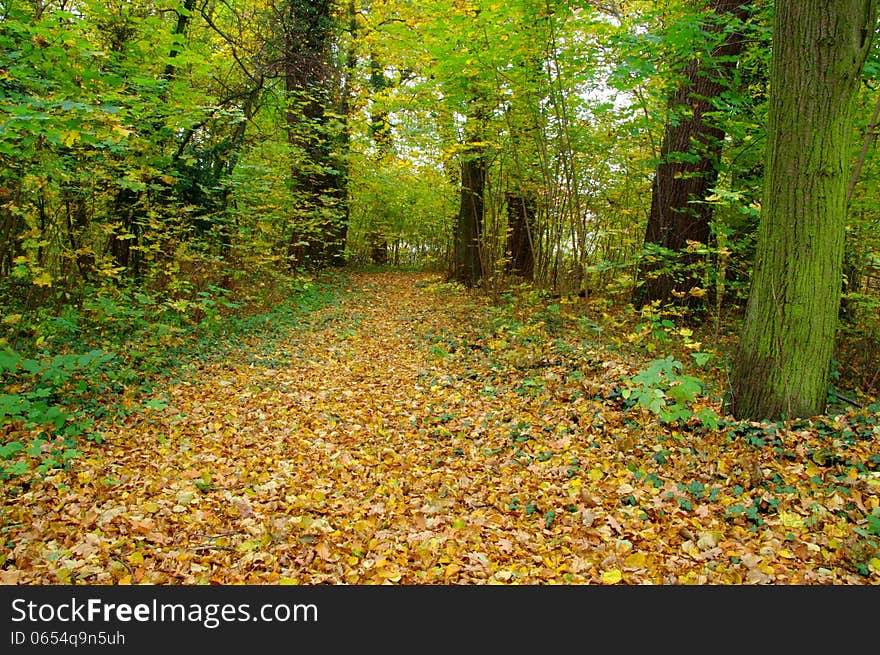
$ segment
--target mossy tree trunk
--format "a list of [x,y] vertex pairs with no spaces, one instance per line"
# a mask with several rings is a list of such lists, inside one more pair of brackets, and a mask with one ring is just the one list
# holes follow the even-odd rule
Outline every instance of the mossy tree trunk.
[[301,197],[289,239],[288,256],[292,267],[335,265],[343,262],[347,229],[346,214],[347,191],[343,165],[334,149],[340,136],[332,121],[334,71],[329,62],[333,24],[333,3],[329,0],[288,0],[282,14],[284,43],[283,70],[287,98],[286,123],[289,142],[294,150],[296,160],[292,170],[293,190]]
[[774,19],[767,149],[762,211],[751,291],[732,377],[733,406],[736,417],[752,419],[799,418],[825,412],[840,298],[846,217],[846,187],[849,170],[853,102],[875,24],[878,0],[777,0]]

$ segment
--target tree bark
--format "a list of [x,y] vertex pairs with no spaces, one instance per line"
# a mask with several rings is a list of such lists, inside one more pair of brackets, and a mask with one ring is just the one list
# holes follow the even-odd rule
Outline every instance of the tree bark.
[[487,170],[485,155],[479,152],[466,154],[461,165],[461,180],[460,205],[456,223],[454,244],[455,256],[454,278],[468,286],[474,286],[482,279],[483,273],[480,246],[482,232],[484,208],[484,192]]
[[[658,246],[663,250],[656,256],[640,261],[638,278],[643,282],[634,291],[633,302],[640,307],[653,301],[695,307],[702,303],[699,296],[690,294],[700,283],[700,276],[692,269],[699,260],[699,255],[687,252],[688,241],[707,245],[710,237],[711,207],[703,202],[717,179],[719,163],[725,132],[706,118],[706,114],[714,109],[713,102],[728,86],[728,79],[742,46],[741,30],[733,29],[706,61],[693,59],[684,70],[686,82],[676,90],[668,103],[672,117],[667,124],[661,147],[661,159],[657,167],[652,185],[652,200],[644,242],[646,247]],[[744,21],[748,15],[748,4],[738,0],[712,0],[709,4],[716,16],[715,22],[706,30],[717,33],[729,20]]]
[[536,213],[534,199],[526,195],[509,192],[506,195],[506,200],[508,219],[506,250],[509,258],[508,271],[525,279],[529,280],[533,279],[535,263],[532,235]]
[[825,412],[840,299],[846,216],[846,193],[854,99],[876,21],[877,0],[777,0],[775,8],[765,178],[754,275],[732,377],[733,410],[737,418],[760,419],[800,418]]
[[292,266],[321,266],[328,263],[337,264],[343,258],[347,226],[345,214],[346,196],[344,174],[333,153],[333,141],[328,129],[327,111],[332,105],[330,67],[328,63],[332,21],[330,0],[288,0],[284,21],[284,77],[288,100],[286,119],[289,143],[303,159],[294,165],[292,173],[294,191],[300,195],[299,216],[294,216],[288,250]]
[[[370,132],[376,148],[376,167],[383,165],[383,160],[391,153],[393,146],[393,137],[388,113],[385,109],[377,110],[375,106],[370,112]],[[387,226],[382,218],[372,217],[368,231],[367,238],[370,249],[370,257],[372,262],[379,265],[384,265],[388,263],[388,249]],[[374,53],[370,54],[370,89],[375,94],[380,93],[391,85]]]
[[[177,11],[178,18],[177,23],[172,33],[175,36],[181,36],[186,33],[190,19],[195,7],[195,0],[185,0],[181,11]],[[175,66],[173,61],[180,53],[176,44],[172,48],[169,54],[169,60],[165,68],[163,75],[165,79],[170,81],[174,77],[175,71]]]

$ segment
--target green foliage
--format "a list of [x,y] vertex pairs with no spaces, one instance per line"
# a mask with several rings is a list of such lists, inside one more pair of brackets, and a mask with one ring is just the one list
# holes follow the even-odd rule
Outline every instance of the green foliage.
[[[488,165],[480,255],[495,297],[506,285],[507,194],[533,199],[535,214],[530,232],[537,286],[561,293],[588,290],[591,304],[631,296],[633,264],[640,256],[657,264],[656,273],[701,281],[694,293],[716,319],[736,317],[748,293],[761,193],[772,3],[757,3],[744,26],[729,24],[713,32],[714,20],[698,2],[563,3],[556,0],[387,2],[336,6],[333,21],[321,20],[320,35],[329,40],[320,72],[339,85],[289,87],[279,64],[287,54],[284,27],[269,5],[210,3],[197,11],[184,11],[182,1],[35,3],[14,0],[3,5],[0,46],[5,56],[0,78],[0,307],[8,344],[28,360],[60,353],[115,352],[111,388],[136,388],[141,372],[166,370],[165,356],[191,335],[219,344],[243,304],[256,303],[287,284],[290,271],[320,263],[326,242],[343,238],[327,231],[348,221],[347,260],[364,266],[376,257],[396,266],[442,270],[450,260],[462,162],[478,148]],[[707,61],[715,45],[735,27],[745,33],[733,80],[713,102],[707,119],[726,133],[716,186],[705,200],[714,212],[710,243],[692,245],[687,260],[661,248],[642,249],[651,178],[665,125],[689,118],[687,110],[669,106],[670,93],[685,80],[689,61]],[[875,148],[870,149],[849,207],[846,299],[838,354],[841,389],[876,390],[878,216],[873,195],[879,170]],[[539,316],[522,310],[547,298],[514,288],[516,302],[493,317],[498,348],[557,340],[572,328],[564,304],[543,306]],[[678,345],[683,319],[696,322],[704,317],[649,306],[628,340],[655,357]],[[860,92],[850,157],[857,158],[876,99],[867,83]],[[869,82],[879,66],[876,45],[862,75]],[[328,193],[321,181],[345,182],[345,193]],[[671,155],[685,162],[698,156],[690,151]],[[284,2],[274,9],[309,9]],[[317,109],[312,121],[295,119]]]
[[66,306],[60,316],[39,316],[18,327],[19,350],[0,342],[0,430],[9,437],[0,446],[0,476],[20,475],[32,471],[43,473],[57,467],[67,467],[78,454],[77,437],[100,443],[102,439],[96,421],[133,410],[126,396],[145,397],[141,406],[147,410],[164,409],[166,402],[148,396],[158,379],[181,373],[205,360],[236,352],[239,357],[261,358],[261,353],[246,353],[241,344],[244,335],[262,334],[265,345],[283,337],[309,313],[334,301],[345,278],[329,275],[317,280],[303,277],[289,278],[264,298],[234,299],[229,290],[213,286],[196,294],[191,302],[165,302],[141,292],[127,294],[109,287],[83,302],[81,310]]
[[671,356],[654,360],[634,376],[626,379],[620,393],[622,398],[648,410],[659,418],[663,423],[685,422],[693,416],[697,417],[704,426],[713,425],[717,426],[718,417],[710,410],[704,409],[694,412],[693,404],[705,390],[704,384],[699,378],[683,374],[683,364]]
[[60,465],[66,466],[78,453],[75,447],[75,438],[89,431],[93,424],[91,405],[86,399],[100,397],[107,387],[106,368],[115,358],[114,354],[96,350],[81,354],[73,353],[30,359],[7,347],[0,354],[0,380],[7,392],[0,395],[0,427],[9,426],[14,430],[38,435],[26,449],[21,440],[8,441],[0,449],[2,459],[7,461],[23,450],[28,458],[2,464],[0,475],[6,477],[30,470],[32,460],[38,461],[37,470],[41,472]]
[[349,260],[355,263],[369,263],[377,240],[385,243],[389,263],[396,266],[419,265],[435,269],[442,268],[448,239],[447,218],[454,213],[455,189],[435,169],[414,167],[409,161],[385,159],[382,167],[375,168],[365,159],[353,171],[350,184],[353,194],[348,242]]

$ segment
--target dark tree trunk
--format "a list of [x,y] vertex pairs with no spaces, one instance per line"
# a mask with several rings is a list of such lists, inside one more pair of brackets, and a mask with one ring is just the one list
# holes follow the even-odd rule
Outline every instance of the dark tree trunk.
[[286,118],[289,140],[295,151],[304,161],[295,162],[292,173],[294,191],[303,199],[294,218],[288,249],[292,266],[319,266],[343,262],[347,226],[345,206],[347,202],[344,170],[334,154],[334,141],[328,126],[327,111],[332,105],[331,70],[328,64],[332,21],[330,0],[289,0],[284,22],[284,72],[288,103]]
[[139,220],[142,214],[141,199],[141,194],[129,189],[121,189],[114,198],[114,216],[119,219],[119,227],[110,236],[109,250],[117,267],[122,268],[136,279],[140,276],[140,264],[141,226]]
[[9,210],[8,206],[13,204],[9,201],[15,199],[17,194],[11,189],[4,187],[0,187],[0,277],[6,277],[11,273],[14,259],[20,254],[21,241],[18,237],[25,226],[19,214]]
[[89,282],[94,266],[94,255],[88,250],[84,250],[81,246],[84,234],[89,224],[89,217],[87,208],[86,195],[79,189],[64,189],[67,224],[67,231],[68,245],[80,276],[84,282]]
[[368,238],[370,249],[370,257],[372,262],[379,265],[384,265],[388,263],[388,242],[386,237],[377,232],[369,232]]
[[506,249],[509,260],[508,267],[509,272],[529,280],[533,278],[535,262],[532,238],[532,232],[535,221],[536,210],[533,198],[522,194],[507,192],[506,198],[508,221]]
[[454,278],[468,286],[474,286],[482,279],[483,273],[480,246],[482,232],[484,208],[484,192],[487,170],[485,156],[481,153],[472,153],[464,157],[461,166],[461,180],[460,203],[454,238],[455,258]]
[[[728,85],[728,79],[742,46],[741,31],[734,29],[712,53],[707,61],[691,60],[685,70],[686,81],[674,94],[668,103],[672,118],[667,125],[661,147],[661,158],[656,170],[652,186],[652,200],[644,242],[647,249],[656,245],[662,250],[656,255],[643,258],[639,266],[640,285],[635,289],[633,300],[638,307],[656,300],[663,302],[694,307],[702,304],[699,293],[690,293],[700,285],[700,276],[692,269],[701,256],[686,251],[690,242],[707,245],[710,237],[711,207],[703,202],[716,181],[724,134],[723,130],[709,122],[705,115],[714,109],[712,102]],[[720,30],[727,19],[744,20],[748,14],[748,4],[738,0],[711,0],[710,5],[717,17],[708,30],[714,32]]]
[[[191,15],[195,7],[195,0],[185,0],[183,7],[184,11],[178,12],[178,20],[172,34],[176,36],[180,36],[186,33]],[[175,71],[175,67],[172,60],[181,53],[174,45],[169,54],[169,61],[166,65],[164,72],[164,77],[169,80],[173,78]]]

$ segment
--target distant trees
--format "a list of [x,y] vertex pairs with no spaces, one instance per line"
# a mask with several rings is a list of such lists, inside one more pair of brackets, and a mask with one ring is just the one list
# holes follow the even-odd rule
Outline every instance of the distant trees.
[[190,301],[210,285],[234,279],[230,271],[338,264],[344,261],[348,208],[347,164],[349,96],[357,89],[355,61],[341,24],[357,17],[350,3],[339,16],[334,2],[277,1],[266,3],[202,3],[189,0],[122,2],[8,1],[0,4],[0,182],[0,300],[17,284],[29,289],[27,294],[10,294],[37,304],[58,293],[74,299],[94,288],[130,285]]

